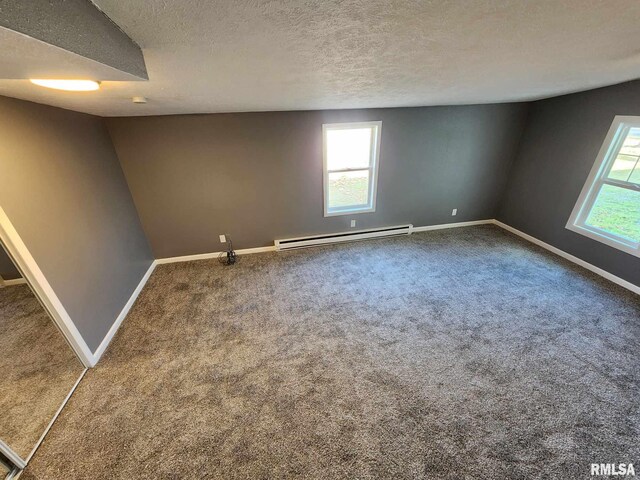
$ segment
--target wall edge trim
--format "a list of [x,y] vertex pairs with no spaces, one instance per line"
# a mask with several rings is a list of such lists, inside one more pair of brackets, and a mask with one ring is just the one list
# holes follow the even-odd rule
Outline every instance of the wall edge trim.
[[536,238],[498,220],[494,219],[492,223],[522,238],[547,250],[604,278],[636,294],[640,295],[640,286],[636,285],[617,276],[601,268],[587,262],[554,246]]
[[[225,252],[219,251],[221,252],[213,252],[207,253],[173,257],[168,257],[157,259],[156,261],[157,265],[164,264],[186,262],[199,260],[216,259]],[[243,255],[268,252],[276,251],[276,246],[267,246],[265,247],[259,247],[235,250],[237,255]]]
[[157,262],[155,259],[150,265],[121,311],[98,347],[94,353],[93,351],[92,367],[96,365],[106,350],[126,317],[155,269]]
[[460,222],[440,224],[427,226],[413,227],[412,231],[415,233],[445,229],[472,226],[478,225],[493,224],[494,220],[492,219],[487,219],[483,220],[479,220]]
[[[217,259],[224,251],[206,253],[182,256],[160,258],[155,260],[157,265],[211,259]],[[487,224],[491,224],[495,221],[492,219],[487,219],[483,220],[471,221],[416,227],[412,227],[412,232],[419,232],[443,229],[469,226]],[[272,252],[277,251],[276,245],[272,246],[258,247],[236,250],[237,255],[243,255],[259,253]]]

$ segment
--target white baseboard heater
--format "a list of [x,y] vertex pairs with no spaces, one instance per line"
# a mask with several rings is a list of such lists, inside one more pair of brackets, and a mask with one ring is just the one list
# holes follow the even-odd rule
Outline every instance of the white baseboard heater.
[[413,230],[413,224],[405,225],[353,231],[341,233],[329,234],[325,234],[287,239],[275,240],[275,246],[278,251],[310,247],[318,245],[353,241],[377,238],[406,235],[410,235]]

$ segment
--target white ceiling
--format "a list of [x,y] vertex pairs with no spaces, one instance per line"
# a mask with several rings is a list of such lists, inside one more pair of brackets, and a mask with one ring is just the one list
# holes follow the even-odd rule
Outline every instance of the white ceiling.
[[[150,80],[146,82],[104,82],[101,91],[85,93],[58,92],[37,87],[24,80],[0,80],[0,94],[105,116],[250,111],[409,106],[485,103],[536,99],[640,78],[640,3],[636,0],[431,0],[135,0],[94,0],[95,3],[143,48]],[[149,97],[146,105],[134,105],[130,100],[133,95]]]

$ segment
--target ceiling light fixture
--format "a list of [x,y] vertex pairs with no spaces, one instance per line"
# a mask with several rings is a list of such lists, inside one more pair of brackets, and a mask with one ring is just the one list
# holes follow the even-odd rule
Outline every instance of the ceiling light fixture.
[[91,80],[68,80],[46,79],[30,79],[31,83],[43,87],[68,91],[91,91],[98,90],[100,86],[99,82]]

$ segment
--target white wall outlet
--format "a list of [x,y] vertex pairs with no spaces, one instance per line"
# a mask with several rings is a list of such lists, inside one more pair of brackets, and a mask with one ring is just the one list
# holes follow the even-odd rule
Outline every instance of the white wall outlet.
[[351,227],[355,227],[356,225],[356,220],[351,220],[350,225]]
[[226,236],[224,235],[219,235],[220,242],[222,243],[226,243]]
[[452,210],[452,216],[456,216],[457,214],[457,209],[458,208]]

